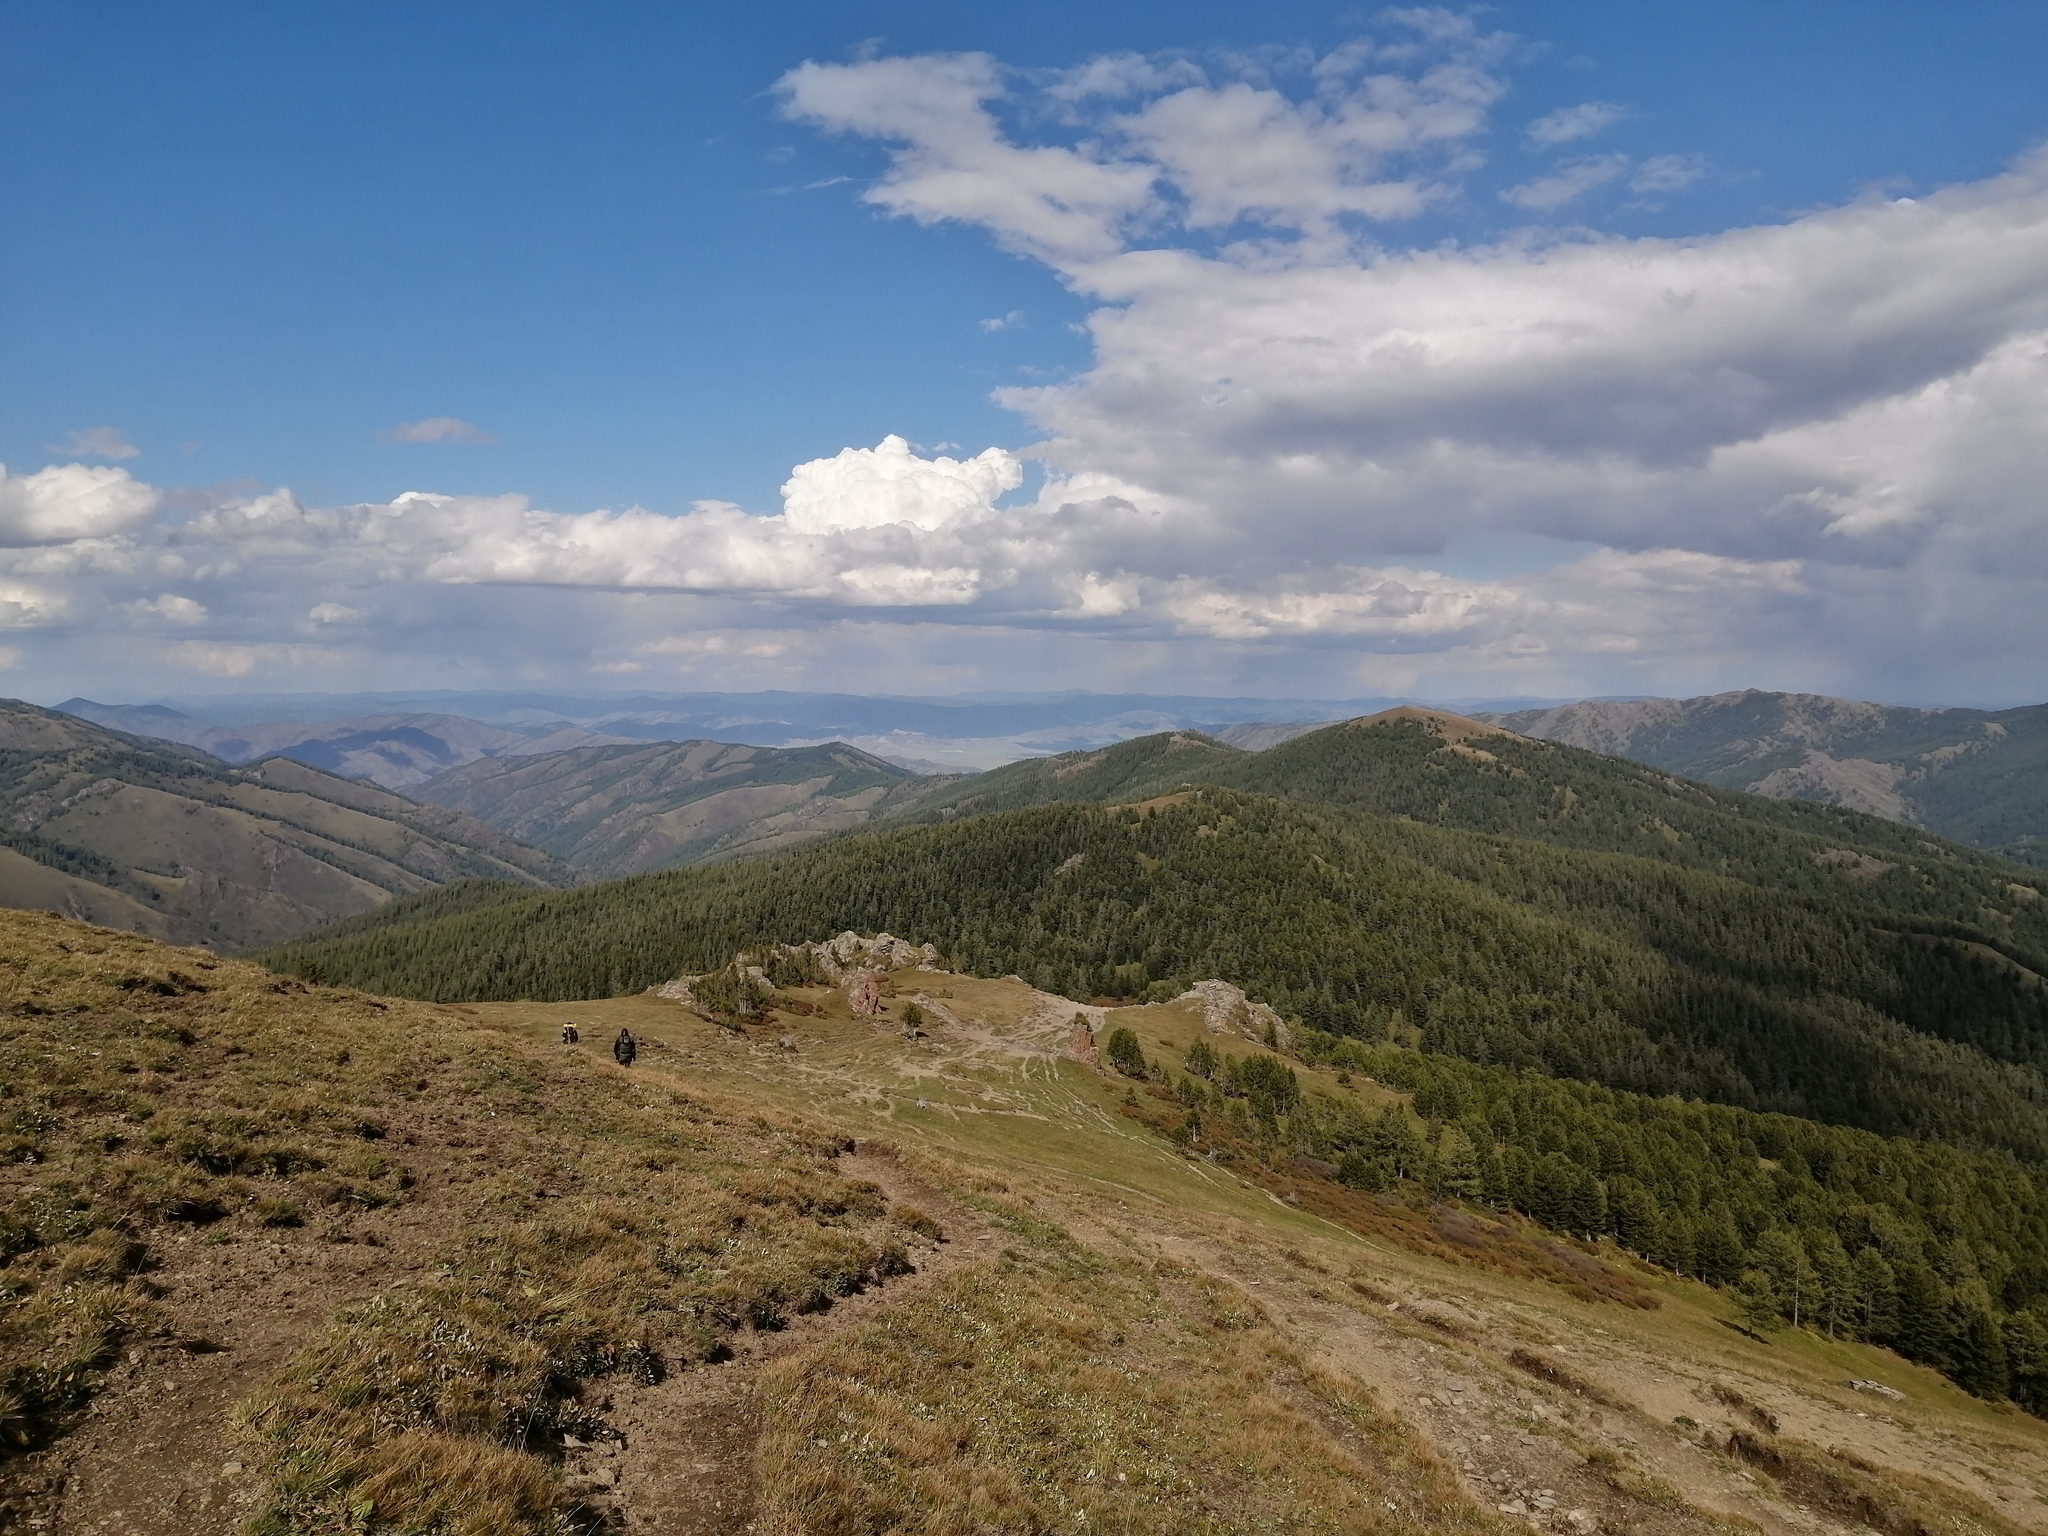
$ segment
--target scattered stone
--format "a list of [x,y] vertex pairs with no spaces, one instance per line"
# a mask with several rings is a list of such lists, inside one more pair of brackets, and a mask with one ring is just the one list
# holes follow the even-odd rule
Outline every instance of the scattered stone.
[[236,1477],[242,1475],[245,1470],[243,1464],[237,1461],[231,1461],[224,1464],[221,1469],[221,1475],[225,1477]]
[[1876,1394],[1894,1401],[1906,1401],[1906,1394],[1886,1385],[1873,1380],[1861,1379],[1852,1379],[1847,1384],[1851,1389],[1861,1392]]

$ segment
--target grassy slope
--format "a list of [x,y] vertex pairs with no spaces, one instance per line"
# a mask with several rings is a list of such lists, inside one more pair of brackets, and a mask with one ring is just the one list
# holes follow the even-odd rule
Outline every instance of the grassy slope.
[[[841,1169],[847,1135],[778,1095],[735,1094],[656,1058],[634,1076],[472,1012],[301,989],[248,966],[34,915],[1,914],[0,1091],[14,1130],[3,1170],[0,1438],[11,1450],[0,1520],[90,1525],[110,1511],[195,1532],[230,1529],[239,1485],[253,1532],[432,1531],[477,1536],[590,1529],[623,1515],[610,1422],[635,1396],[684,1405],[661,1413],[686,1461],[709,1443],[687,1408],[726,1349],[780,1339],[866,1286],[908,1299],[761,1371],[743,1489],[769,1531],[1112,1528],[1130,1531],[1355,1530],[1398,1507],[1397,1529],[1477,1532],[1497,1528],[1436,1458],[1358,1382],[1316,1366],[1228,1279],[1078,1243],[1000,1179],[930,1162],[928,1198],[952,1219],[1005,1232],[1002,1251],[940,1252],[938,1223]],[[311,1305],[314,1313],[271,1362],[261,1358],[265,1314]],[[85,1412],[117,1377],[128,1390]],[[1096,1159],[1128,1139],[1095,1137]]]
[[580,877],[566,865],[469,818],[280,759],[233,770],[184,748],[142,741],[30,706],[0,701],[0,801],[7,809],[6,842],[18,857],[0,865],[0,905],[49,908],[186,942],[207,942],[230,948],[262,944],[448,880],[494,876],[534,885],[570,884]]
[[467,813],[595,874],[614,876],[754,853],[858,826],[914,802],[945,781],[930,781],[844,744],[784,749],[691,742],[584,748],[558,753],[481,760],[443,774],[417,789],[418,798]]
[[[6,1099],[16,1139],[5,1166],[7,1434],[30,1445],[1,1466],[0,1519],[84,1526],[123,1519],[189,1532],[439,1531],[469,1536],[631,1527],[814,1531],[1489,1532],[1511,1529],[1486,1506],[1577,1514],[1575,1527],[1669,1536],[1841,1529],[1835,1509],[1942,1536],[2041,1528],[2031,1490],[2048,1488],[2048,1432],[1994,1415],[1883,1353],[1794,1334],[1760,1346],[1718,1327],[1716,1297],[1654,1275],[1660,1308],[1619,1308],[1498,1268],[1441,1262],[1371,1235],[1412,1219],[1388,1204],[1361,1238],[1159,1141],[1118,1110],[1116,1084],[1052,1055],[1070,1005],[1011,983],[917,976],[958,1020],[918,1043],[850,1018],[829,993],[749,1039],[654,999],[459,1010],[296,988],[247,966],[31,915],[0,915]],[[623,1022],[658,1042],[632,1076],[552,1040],[566,1011],[595,1043]],[[1183,1052],[1203,1028],[1185,1009],[1129,1010],[1152,1052]],[[1726,1436],[1744,1425],[1776,1471],[1756,1486],[1727,1478]],[[1845,1375],[1882,1378],[1909,1394],[1874,1423],[1838,1385]],[[1768,1437],[1708,1388],[1731,1383],[1785,1421]],[[852,1164],[918,1190],[921,1210],[862,1181]],[[1533,1379],[1515,1361],[1554,1342],[1563,1365]],[[261,1323],[280,1308],[298,1313],[268,1357]]]

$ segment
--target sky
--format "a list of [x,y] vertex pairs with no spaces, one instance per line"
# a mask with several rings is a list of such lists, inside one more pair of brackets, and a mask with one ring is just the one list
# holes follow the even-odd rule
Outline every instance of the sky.
[[2030,0],[1406,7],[1165,5],[113,4],[18,2],[0,14],[0,689],[36,699],[403,688],[812,689],[909,694],[1065,688],[1281,696],[1554,697],[1786,688],[1910,703],[2005,704],[2048,699],[2048,8]]

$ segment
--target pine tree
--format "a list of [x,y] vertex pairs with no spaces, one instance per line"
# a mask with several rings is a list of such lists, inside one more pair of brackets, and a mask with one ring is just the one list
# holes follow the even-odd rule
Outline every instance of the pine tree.
[[2009,1384],[2009,1369],[2003,1333],[1986,1299],[1967,1295],[1957,1297],[1956,1316],[1951,1320],[1949,1372],[1961,1386],[1980,1398],[1997,1399],[2005,1397]]
[[1914,1260],[1895,1266],[1896,1292],[1896,1315],[1892,1338],[1899,1351],[1910,1359],[1941,1367],[1948,1359],[1949,1303],[1948,1288],[1931,1268]]
[[1748,1326],[1757,1332],[1771,1332],[1783,1325],[1783,1305],[1768,1273],[1760,1268],[1743,1270],[1737,1285],[1736,1301],[1739,1314]]
[[1859,1251],[1853,1265],[1853,1285],[1856,1331],[1861,1338],[1874,1342],[1886,1342],[1894,1337],[1897,1318],[1897,1295],[1896,1280],[1892,1267],[1877,1248],[1866,1246]]

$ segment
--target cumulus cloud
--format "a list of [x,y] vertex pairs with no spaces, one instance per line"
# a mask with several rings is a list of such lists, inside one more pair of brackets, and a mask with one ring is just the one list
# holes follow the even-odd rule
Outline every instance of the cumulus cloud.
[[205,622],[208,616],[207,608],[197,601],[181,595],[165,593],[152,600],[137,600],[124,605],[127,612],[137,619],[191,627]]
[[1011,310],[1002,316],[985,318],[978,322],[979,328],[983,333],[993,333],[1013,329],[1021,326],[1024,320],[1024,312],[1020,310]]
[[69,605],[63,595],[37,586],[0,579],[0,629],[27,629],[44,627],[63,617]]
[[965,462],[943,457],[927,460],[915,456],[904,438],[890,434],[875,449],[846,449],[834,457],[798,465],[782,488],[785,518],[792,531],[815,534],[904,524],[930,532],[963,515],[986,511],[998,497],[1021,486],[1022,466],[1013,455],[994,447]]
[[1625,109],[1615,104],[1595,101],[1559,108],[1531,122],[1524,132],[1533,145],[1551,147],[1591,136],[1605,130],[1626,115]]
[[131,444],[120,429],[109,425],[73,430],[62,444],[46,445],[48,452],[73,456],[123,460],[140,456],[140,450]]
[[457,418],[441,416],[400,424],[391,429],[387,435],[391,441],[414,444],[447,443],[479,445],[496,443],[498,439],[490,432],[474,424]]
[[308,612],[308,620],[316,625],[331,626],[351,624],[367,616],[364,610],[335,602],[329,601],[314,605]]
[[148,521],[160,506],[159,492],[117,468],[69,464],[50,466],[28,475],[12,476],[0,464],[0,547],[51,544],[123,533]]

